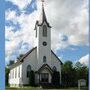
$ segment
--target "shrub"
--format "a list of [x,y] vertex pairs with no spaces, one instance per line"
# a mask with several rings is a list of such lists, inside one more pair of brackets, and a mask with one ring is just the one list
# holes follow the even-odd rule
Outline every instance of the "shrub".
[[33,70],[31,70],[29,78],[29,85],[31,86],[35,86],[35,74]]
[[59,86],[60,84],[60,73],[58,71],[54,71],[52,75],[52,84],[56,86]]

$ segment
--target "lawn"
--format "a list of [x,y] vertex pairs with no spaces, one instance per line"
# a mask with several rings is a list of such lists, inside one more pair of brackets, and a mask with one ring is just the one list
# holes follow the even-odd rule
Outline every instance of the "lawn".
[[6,90],[79,90],[77,89],[71,89],[73,88],[65,89],[43,89],[38,87],[34,88],[36,87],[30,87],[18,88],[12,88],[6,87]]

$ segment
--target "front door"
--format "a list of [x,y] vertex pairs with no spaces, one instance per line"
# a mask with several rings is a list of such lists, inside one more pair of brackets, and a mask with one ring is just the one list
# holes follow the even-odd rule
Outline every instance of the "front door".
[[48,83],[49,81],[49,74],[47,73],[41,73],[40,76],[40,83]]

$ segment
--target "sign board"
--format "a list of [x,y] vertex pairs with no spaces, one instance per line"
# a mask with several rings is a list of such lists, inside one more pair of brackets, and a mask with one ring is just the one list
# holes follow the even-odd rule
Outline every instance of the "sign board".
[[85,79],[81,79],[79,80],[78,81],[78,86],[79,90],[84,90],[84,89],[86,86],[86,80]]
[[80,84],[80,86],[86,86],[86,82],[85,81],[81,81]]

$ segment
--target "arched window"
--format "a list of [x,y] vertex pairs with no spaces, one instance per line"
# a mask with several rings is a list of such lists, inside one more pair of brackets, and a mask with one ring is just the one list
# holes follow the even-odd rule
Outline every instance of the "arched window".
[[43,62],[46,63],[46,56],[43,56]]
[[29,64],[27,67],[27,77],[31,76],[30,75],[31,70],[31,66]]
[[43,36],[46,37],[47,35],[47,26],[45,25],[43,25]]
[[53,71],[57,71],[57,69],[55,65],[53,68]]

